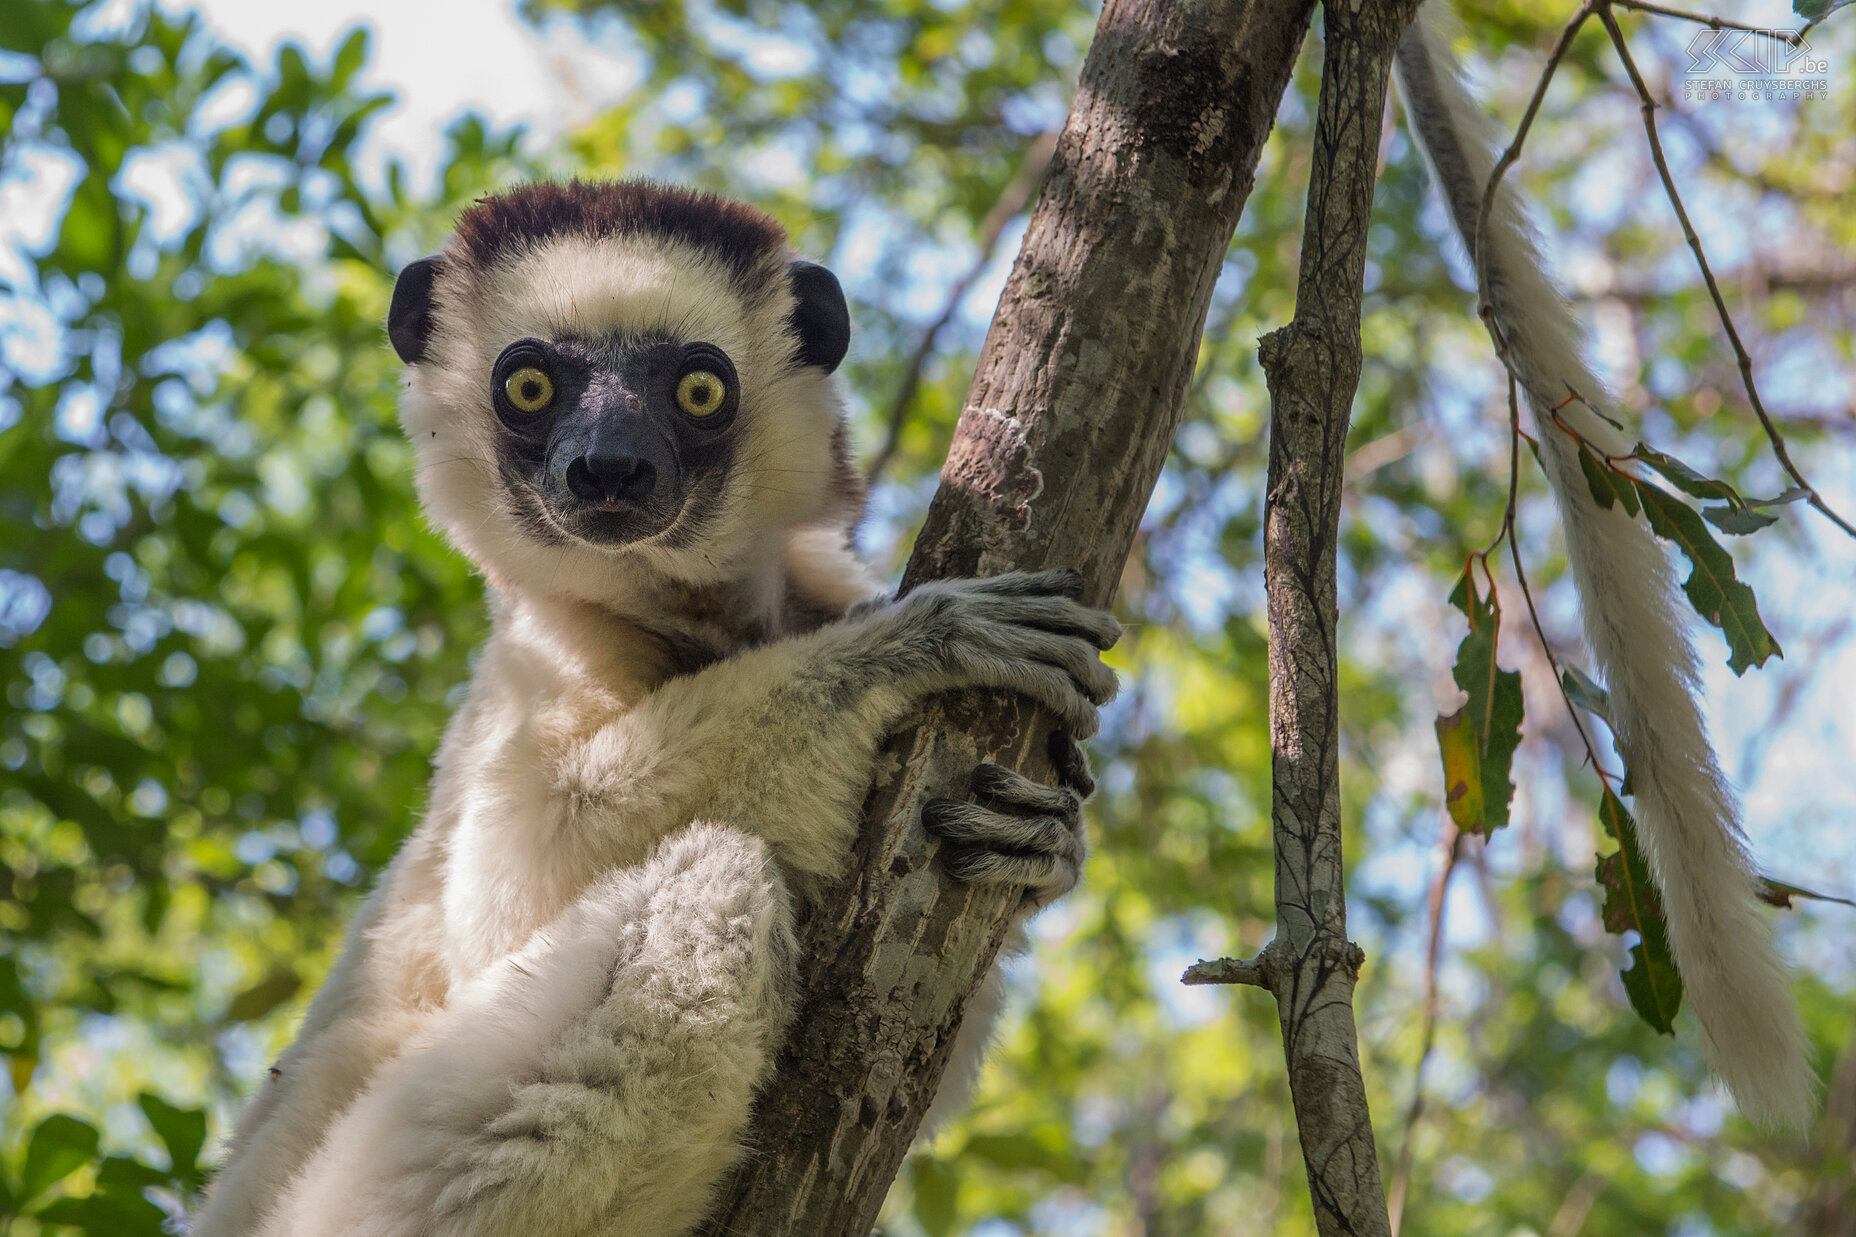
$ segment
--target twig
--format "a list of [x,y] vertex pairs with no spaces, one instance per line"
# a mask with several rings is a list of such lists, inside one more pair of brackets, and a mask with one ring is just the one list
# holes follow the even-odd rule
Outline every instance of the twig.
[[1208,961],[1202,960],[1187,968],[1180,979],[1182,983],[1188,985],[1233,984],[1253,986],[1273,990],[1269,960],[1264,954],[1252,959],[1221,958]]
[[1611,1179],[1611,1174],[1588,1168],[1577,1180],[1568,1192],[1548,1227],[1548,1237],[1578,1237],[1589,1214]]
[[1757,27],[1708,14],[1702,14],[1651,3],[1646,0],[1610,0],[1614,6],[1636,11],[1702,24],[1716,30],[1732,30],[1773,39],[1793,47],[1799,46],[1803,40],[1803,32]]
[[1751,357],[1744,345],[1712,271],[1701,242],[1688,215],[1668,165],[1655,118],[1656,104],[1610,8],[1622,0],[1608,0],[1596,9],[1639,98],[1645,132],[1656,169],[1702,275],[1724,331],[1734,351],[1745,392],[1780,463],[1795,483],[1807,492],[1807,501],[1851,537],[1856,537],[1856,527],[1830,507],[1792,461],[1783,436],[1763,404],[1753,374]]
[[979,227],[979,252],[969,270],[950,288],[938,317],[925,329],[905,367],[904,374],[887,412],[885,440],[866,469],[866,484],[874,484],[892,460],[900,445],[900,438],[937,337],[955,315],[970,289],[991,261],[1006,224],[1024,210],[1048,166],[1058,137],[1052,130],[1038,136],[1027,151],[1023,162]]
[[[1563,30],[1548,58],[1514,138],[1493,167],[1478,213],[1474,258],[1481,312],[1503,364],[1511,368],[1506,340],[1494,318],[1489,289],[1487,255],[1479,239],[1486,234],[1496,192],[1503,177],[1517,160],[1548,89],[1573,40],[1588,19],[1596,15],[1606,29],[1639,97],[1645,130],[1654,163],[1735,354],[1744,389],[1778,460],[1795,483],[1807,492],[1807,501],[1846,533],[1856,538],[1856,528],[1830,507],[1792,461],[1781,432],[1763,404],[1752,371],[1752,360],[1740,337],[1669,169],[1655,120],[1655,103],[1612,13],[1613,5],[1687,19],[1693,15],[1646,4],[1639,0],[1586,0]],[[1731,23],[1722,22],[1726,28],[1740,28]]]
[[1514,136],[1493,167],[1480,204],[1471,243],[1479,302],[1479,312],[1493,339],[1498,356],[1513,376],[1507,342],[1495,318],[1490,286],[1486,248],[1480,242],[1486,235],[1496,193],[1502,179],[1517,160],[1543,103],[1545,95],[1578,32],[1604,0],[1587,0],[1564,28],[1548,59]]
[[1409,1185],[1416,1133],[1424,1108],[1423,1076],[1433,1050],[1439,1010],[1437,984],[1448,887],[1462,853],[1463,834],[1452,817],[1444,813],[1439,842],[1441,861],[1430,888],[1427,907],[1428,933],[1424,993],[1424,1007],[1420,1052],[1413,1072],[1412,1095],[1405,1117],[1403,1136],[1390,1183],[1388,1206],[1392,1237],[1398,1237],[1402,1222],[1402,1211]]

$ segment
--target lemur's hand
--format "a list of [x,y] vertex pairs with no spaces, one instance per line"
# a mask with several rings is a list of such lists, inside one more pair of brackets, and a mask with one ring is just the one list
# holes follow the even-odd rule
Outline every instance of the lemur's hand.
[[947,799],[930,800],[922,807],[922,826],[947,842],[940,856],[954,879],[977,884],[1022,886],[1031,905],[1039,907],[1068,893],[1077,884],[1087,851],[1081,823],[1081,804],[1095,789],[1082,751],[1067,733],[1055,730],[1050,737],[1051,764],[1060,785],[1053,788],[991,763],[976,766],[970,780],[976,803]]
[[1025,694],[1054,712],[1069,732],[1086,739],[1098,729],[1097,708],[1114,697],[1118,680],[1098,655],[1118,641],[1122,629],[1110,615],[1080,604],[1082,577],[1071,569],[1060,569],[972,580],[938,581],[924,585],[869,618],[882,633],[881,645],[867,651],[884,659],[906,684],[925,693],[967,687],[1005,689]]

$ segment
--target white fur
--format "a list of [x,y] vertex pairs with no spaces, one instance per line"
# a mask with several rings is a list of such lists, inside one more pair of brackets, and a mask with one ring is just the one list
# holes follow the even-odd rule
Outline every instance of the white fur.
[[[1755,874],[1740,832],[1738,805],[1711,749],[1696,701],[1696,659],[1688,637],[1688,607],[1676,589],[1668,555],[1641,520],[1594,504],[1579,465],[1577,443],[1551,422],[1551,410],[1574,391],[1601,408],[1611,401],[1583,360],[1579,331],[1565,302],[1546,277],[1522,212],[1505,184],[1496,199],[1483,240],[1493,306],[1532,411],[1545,467],[1565,522],[1568,556],[1581,597],[1586,636],[1607,686],[1618,748],[1630,768],[1639,839],[1662,893],[1670,946],[1703,1035],[1706,1056],[1745,1112],[1762,1122],[1802,1125],[1813,1108],[1816,1085],[1808,1044],[1769,920],[1756,901]],[[1407,34],[1399,58],[1401,94],[1461,232],[1469,237],[1494,160],[1495,130],[1461,84],[1443,4],[1431,0]],[[1601,452],[1627,455],[1632,443],[1601,417],[1573,400],[1558,415]]]
[[[849,850],[878,742],[926,693],[975,685],[1028,693],[1086,737],[1115,682],[1094,651],[1117,632],[1112,620],[1066,599],[1060,573],[930,586],[807,631],[870,593],[873,581],[847,548],[845,494],[830,487],[840,396],[822,371],[792,367],[784,255],[767,263],[768,292],[746,298],[702,252],[650,239],[554,240],[474,279],[450,270],[438,282],[439,327],[427,358],[410,368],[401,419],[416,444],[425,509],[490,579],[494,629],[438,754],[428,813],[356,918],[343,956],[244,1122],[193,1233],[198,1237],[517,1237],[673,1237],[698,1220],[731,1163],[755,1087],[766,1078],[787,1020],[793,902],[838,873]],[[741,378],[736,464],[713,536],[679,551],[648,543],[617,549],[531,545],[498,490],[487,379],[497,353],[518,337],[660,330],[727,349]],[[1040,878],[1047,893],[1074,883],[1074,861]],[[698,671],[678,661],[692,644],[720,658]]]

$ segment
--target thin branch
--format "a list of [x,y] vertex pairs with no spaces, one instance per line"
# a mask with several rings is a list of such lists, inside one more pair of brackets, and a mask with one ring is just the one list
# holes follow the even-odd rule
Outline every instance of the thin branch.
[[1405,1116],[1403,1136],[1390,1183],[1388,1208],[1392,1237],[1398,1237],[1402,1223],[1402,1212],[1409,1186],[1416,1134],[1424,1106],[1424,1073],[1434,1047],[1440,1003],[1437,982],[1445,920],[1448,887],[1462,854],[1464,835],[1452,817],[1444,813],[1439,840],[1441,860],[1430,889],[1427,908],[1428,928],[1423,1017],[1420,1052],[1413,1072],[1412,1095]]
[[[1783,436],[1761,400],[1752,371],[1752,360],[1741,339],[1670,172],[1655,121],[1656,105],[1612,13],[1613,5],[1686,18],[1687,13],[1648,6],[1637,0],[1588,0],[1568,22],[1552,50],[1514,137],[1494,166],[1480,206],[1474,236],[1486,236],[1496,190],[1508,170],[1517,161],[1549,87],[1579,30],[1595,14],[1606,28],[1638,96],[1652,158],[1736,357],[1743,386],[1778,460],[1795,483],[1807,492],[1809,503],[1850,536],[1856,537],[1856,528],[1832,509],[1792,461]],[[1487,254],[1478,239],[1474,256],[1481,312],[1501,360],[1510,369],[1507,342],[1494,318],[1489,288]]]
[[1389,1237],[1390,1230],[1352,1006],[1363,954],[1347,937],[1339,762],[1337,557],[1347,429],[1361,371],[1361,308],[1367,237],[1391,60],[1415,5],[1323,5],[1324,54],[1293,319],[1260,341],[1259,355],[1271,398],[1264,536],[1276,935],[1262,953],[1279,1017],[1291,1096],[1312,1198],[1316,1230],[1324,1237]]
[[895,456],[927,362],[940,332],[948,325],[975,282],[991,262],[1005,226],[1025,209],[1049,165],[1058,134],[1051,130],[1035,138],[1019,168],[979,227],[979,251],[971,267],[949,290],[940,314],[924,331],[907,364],[885,418],[885,440],[866,469],[866,484],[874,484]]
[[1274,991],[1269,960],[1265,954],[1253,959],[1221,958],[1209,961],[1201,960],[1186,969],[1181,978],[1181,983],[1189,985],[1238,984],[1258,987]]
[[1851,537],[1856,538],[1856,528],[1828,505],[1792,461],[1783,436],[1764,405],[1753,375],[1751,357],[1744,345],[1712,271],[1701,242],[1691,222],[1669,168],[1655,118],[1656,105],[1608,2],[1598,6],[1598,14],[1638,95],[1646,136],[1656,169],[1702,275],[1720,321],[1735,354],[1745,392],[1780,463],[1794,482],[1808,493],[1807,501]]
[[1544,96],[1579,31],[1603,1],[1587,0],[1565,27],[1551,52],[1514,136],[1493,167],[1479,207],[1472,243],[1480,313],[1493,339],[1499,359],[1513,372],[1506,339],[1494,317],[1486,250],[1480,239],[1487,235],[1494,200],[1500,182],[1517,160],[1544,101]]
[[1548,1237],[1578,1237],[1592,1209],[1612,1178],[1610,1174],[1594,1169],[1589,1169],[1581,1175],[1568,1192],[1548,1227]]
[[1610,0],[1617,7],[1702,24],[1716,30],[1732,30],[1773,39],[1793,47],[1800,46],[1804,37],[1802,31],[1788,31],[1757,27],[1708,14],[1702,14],[1651,3],[1646,0]]

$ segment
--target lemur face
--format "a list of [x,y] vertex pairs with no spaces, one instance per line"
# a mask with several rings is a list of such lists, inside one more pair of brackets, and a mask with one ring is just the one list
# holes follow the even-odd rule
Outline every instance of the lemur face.
[[732,430],[740,404],[740,377],[726,351],[708,342],[616,332],[592,338],[521,338],[505,347],[490,370],[487,396],[500,423],[497,462],[509,491],[553,531],[591,544],[615,547],[653,538],[699,540],[721,494],[733,454]]
[[480,202],[466,212],[443,254],[408,265],[396,284],[388,334],[409,371],[401,418],[419,453],[419,491],[429,514],[490,574],[599,601],[623,590],[626,567],[644,566],[690,584],[723,578],[778,531],[854,513],[862,497],[847,456],[841,405],[830,376],[848,346],[848,314],[835,278],[821,266],[789,259],[783,232],[774,220],[740,203],[641,182],[532,186]]

